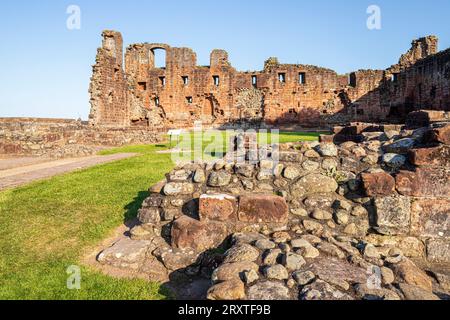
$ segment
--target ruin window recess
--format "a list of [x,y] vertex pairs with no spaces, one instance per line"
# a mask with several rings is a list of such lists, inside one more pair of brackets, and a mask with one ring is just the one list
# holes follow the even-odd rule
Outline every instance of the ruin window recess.
[[349,85],[353,87],[356,87],[357,86],[357,82],[356,75],[355,73],[351,73],[349,76]]
[[145,82],[139,82],[138,85],[139,85],[139,89],[143,91],[146,91],[147,87],[147,83]]
[[279,82],[284,83],[286,82],[286,73],[279,73],[278,76]]
[[186,86],[189,84],[189,77],[187,76],[182,76],[183,85]]
[[213,81],[215,86],[219,86],[220,84],[220,77],[218,76],[213,76]]
[[193,102],[193,98],[190,96],[185,98],[187,99],[186,100],[188,104],[192,104]]
[[391,80],[391,81],[395,83],[396,82],[398,81],[399,75],[398,73],[394,73],[393,75],[392,73]]
[[160,104],[159,97],[155,97],[154,101],[156,106],[159,106]]
[[300,72],[299,75],[299,83],[303,85],[306,84],[306,73],[304,72]]
[[161,86],[165,87],[164,86],[166,85],[166,81],[165,77],[159,77],[160,82]]
[[256,88],[257,86],[257,77],[258,76],[254,75],[252,77],[252,86]]

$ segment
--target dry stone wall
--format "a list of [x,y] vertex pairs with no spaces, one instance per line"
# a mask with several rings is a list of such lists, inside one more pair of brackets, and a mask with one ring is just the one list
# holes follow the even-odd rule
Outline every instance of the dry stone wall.
[[[128,264],[148,278],[165,283],[174,279],[203,277],[211,280],[204,298],[219,300],[259,299],[344,300],[363,299],[396,300],[433,300],[449,298],[450,260],[450,203],[449,144],[450,124],[436,122],[431,128],[372,131],[358,142],[348,141],[337,144],[330,142],[302,142],[259,147],[268,152],[256,152],[280,159],[277,163],[268,158],[260,158],[256,165],[229,160],[241,154],[243,150],[212,163],[197,162],[178,165],[163,181],[150,188],[150,193],[138,213],[139,224],[130,230],[129,235],[100,253],[98,260],[103,264],[126,269]],[[239,146],[245,146],[250,139],[237,139]],[[244,150],[248,158],[253,156],[253,150]]]
[[144,130],[137,128],[125,128],[93,127],[80,121],[72,120],[58,119],[10,118],[0,118],[0,155],[7,156],[27,155],[36,156],[46,156],[58,158],[67,157],[85,156],[94,154],[103,148],[109,147],[120,146],[128,144],[144,144],[155,143],[162,140],[160,133]]

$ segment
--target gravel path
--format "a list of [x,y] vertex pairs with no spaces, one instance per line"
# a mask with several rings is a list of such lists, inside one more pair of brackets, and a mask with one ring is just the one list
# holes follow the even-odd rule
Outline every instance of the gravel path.
[[27,184],[34,181],[48,178],[57,175],[94,166],[100,164],[111,162],[135,156],[137,154],[131,153],[123,153],[104,156],[92,156],[80,158],[66,159],[41,162],[43,159],[35,158],[16,158],[0,159],[0,190],[8,189]]

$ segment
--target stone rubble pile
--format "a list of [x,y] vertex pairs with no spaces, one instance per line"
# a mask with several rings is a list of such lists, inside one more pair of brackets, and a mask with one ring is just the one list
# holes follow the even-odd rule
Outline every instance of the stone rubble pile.
[[144,274],[151,280],[163,282],[200,277],[210,278],[210,287],[205,295],[207,299],[320,300],[385,299],[392,300],[449,299],[450,292],[450,125],[436,125],[430,128],[365,133],[361,142],[344,142],[338,145],[330,142],[304,142],[281,144],[277,150],[278,163],[264,158],[255,164],[229,162],[224,159],[211,163],[191,163],[179,166],[167,175],[165,180],[152,187],[138,214],[140,224],[130,230],[129,237],[122,239],[99,254],[98,259],[100,263]]

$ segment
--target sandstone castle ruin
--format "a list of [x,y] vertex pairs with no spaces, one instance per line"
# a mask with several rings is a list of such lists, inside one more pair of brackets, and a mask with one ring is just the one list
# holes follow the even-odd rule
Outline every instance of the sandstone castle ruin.
[[[188,48],[175,48],[166,44],[154,43],[132,44],[126,50],[124,63],[123,56],[123,41],[120,32],[103,31],[103,46],[98,51],[90,88],[92,106],[89,121],[93,126],[150,127],[192,127],[194,122],[200,120],[205,124],[219,127],[244,122],[274,124],[293,123],[305,126],[326,126],[354,121],[375,122],[403,122],[407,113],[422,109],[449,111],[450,107],[450,49],[438,53],[438,40],[435,35],[413,40],[411,49],[400,58],[398,63],[385,70],[361,70],[341,75],[332,70],[314,66],[298,64],[282,64],[275,58],[270,58],[265,62],[263,71],[239,72],[229,63],[227,51],[214,49],[210,54],[210,66],[198,66],[195,52]],[[162,68],[155,68],[155,50],[165,50],[166,66]]]

